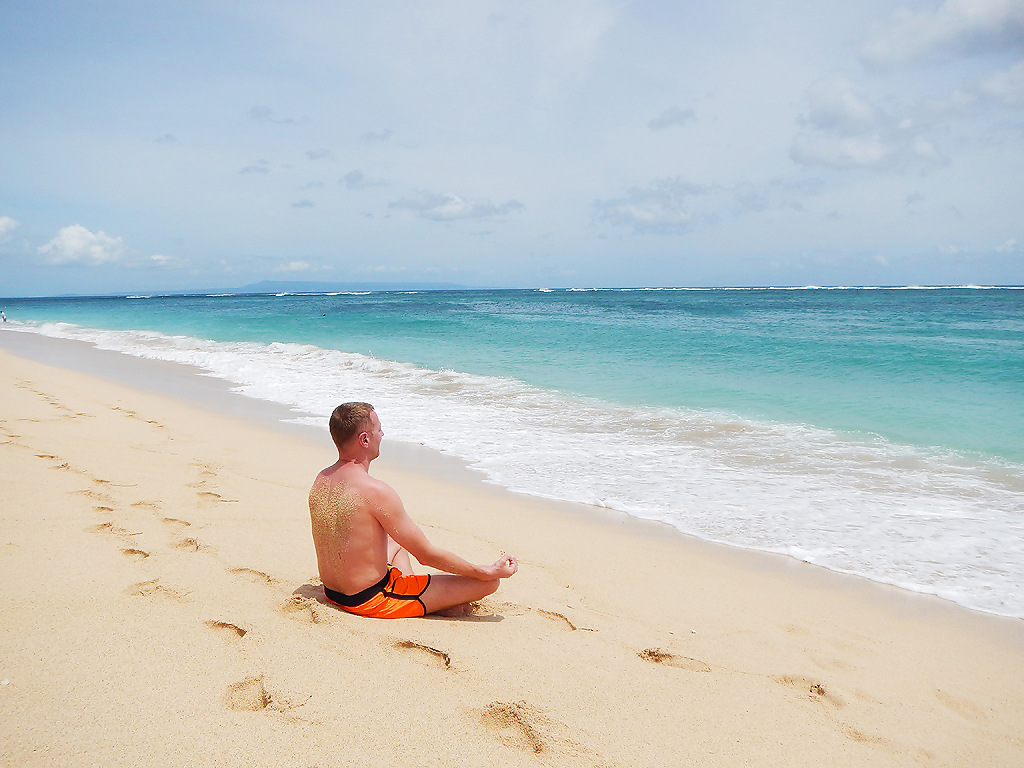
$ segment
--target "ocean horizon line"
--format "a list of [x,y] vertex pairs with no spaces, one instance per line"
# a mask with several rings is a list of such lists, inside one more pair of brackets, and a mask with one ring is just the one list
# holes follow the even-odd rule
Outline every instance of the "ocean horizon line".
[[631,286],[549,287],[545,286],[523,287],[477,287],[469,286],[447,287],[415,287],[397,284],[387,287],[371,287],[367,284],[351,283],[344,288],[336,287],[304,290],[300,289],[246,290],[248,286],[237,289],[178,290],[72,294],[20,296],[1,296],[0,301],[62,300],[71,299],[125,299],[269,296],[311,296],[426,293],[517,292],[593,292],[690,291],[699,292],[722,291],[858,291],[1024,290],[1024,285],[994,285],[960,284],[924,285],[917,284],[899,285],[816,285],[686,286]]

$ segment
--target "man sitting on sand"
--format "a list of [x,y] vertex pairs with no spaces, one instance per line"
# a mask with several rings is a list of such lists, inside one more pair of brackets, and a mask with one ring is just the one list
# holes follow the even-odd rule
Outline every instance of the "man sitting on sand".
[[[397,493],[390,486],[368,475],[369,463],[379,456],[379,447],[384,433],[372,405],[353,401],[337,407],[330,418],[329,429],[340,456],[338,462],[320,472],[310,490],[309,505],[320,576],[327,598],[349,613],[380,618],[405,618],[436,614],[458,617],[472,612],[471,603],[495,592],[501,578],[509,577],[519,569],[516,557],[503,556],[491,566],[474,565],[451,553],[433,546],[407,513]],[[410,553],[422,564],[446,572],[439,575],[413,574]]]

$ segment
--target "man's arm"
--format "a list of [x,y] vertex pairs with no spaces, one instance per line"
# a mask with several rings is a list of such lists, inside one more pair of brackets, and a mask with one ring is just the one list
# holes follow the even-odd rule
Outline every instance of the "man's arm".
[[509,577],[516,572],[518,565],[514,557],[503,557],[489,567],[473,564],[454,554],[431,544],[423,532],[407,513],[397,493],[388,484],[377,482],[370,497],[373,503],[373,514],[388,535],[424,565],[444,572],[481,580],[490,580]]

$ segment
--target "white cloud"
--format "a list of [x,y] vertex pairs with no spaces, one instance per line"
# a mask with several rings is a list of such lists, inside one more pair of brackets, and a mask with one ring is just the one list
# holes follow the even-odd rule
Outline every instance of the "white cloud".
[[323,159],[330,160],[334,160],[334,155],[332,151],[325,148],[317,150],[310,150],[305,153],[308,159],[312,161]]
[[307,199],[302,199],[291,204],[291,207],[296,208],[310,208],[315,206],[315,202]]
[[488,198],[470,201],[451,193],[442,193],[419,191],[414,197],[401,199],[390,203],[388,207],[412,210],[418,213],[421,217],[436,221],[447,221],[467,219],[481,219],[504,215],[513,211],[523,209],[524,205],[514,199],[498,205],[492,204]]
[[926,168],[944,163],[945,159],[932,143],[927,139],[910,118],[897,118],[855,92],[847,79],[818,82],[807,91],[808,111],[799,118],[803,128],[792,144],[789,155],[795,162],[805,165],[838,168],[867,168],[883,170],[904,170],[910,168]]
[[276,273],[289,272],[298,272],[309,271],[311,268],[307,262],[301,261],[292,261],[279,265],[272,270]]
[[804,119],[819,129],[850,135],[872,128],[876,125],[880,117],[878,109],[868,101],[854,92],[850,83],[845,78],[833,81],[817,83],[810,88],[807,95],[810,110]]
[[1016,239],[1008,239],[1001,246],[996,247],[995,251],[1002,253],[1011,253],[1017,251],[1017,243]]
[[860,51],[862,59],[869,64],[884,66],[908,62],[931,54],[946,55],[967,54],[985,50],[1022,47],[1024,43],[1024,0],[947,0],[935,10],[911,10],[904,8],[897,9],[887,22],[876,23],[863,42]]
[[19,222],[11,217],[5,216],[0,216],[0,244],[7,242],[10,237],[10,233],[19,226]]
[[79,224],[60,228],[56,237],[38,249],[38,253],[43,256],[46,262],[53,265],[68,264],[83,264],[91,266],[102,265],[120,260],[124,251],[123,240],[119,237],[110,237],[101,231],[94,233]]
[[148,266],[154,266],[162,268],[176,268],[184,266],[187,263],[178,257],[155,254],[148,257],[143,263]]
[[678,177],[654,180],[646,189],[630,188],[625,197],[604,201],[595,201],[596,219],[620,226],[632,226],[637,233],[671,234],[686,231],[691,227],[696,215],[692,204],[695,197],[708,194],[713,188],[689,183]]
[[683,109],[677,106],[674,106],[667,109],[656,118],[652,120],[648,123],[648,128],[653,131],[661,130],[673,126],[682,126],[689,122],[696,120],[696,112],[692,109]]
[[979,84],[979,89],[985,96],[1009,106],[1016,107],[1024,107],[1024,60],[1021,60],[1006,70],[995,73],[984,79]]
[[626,226],[641,234],[679,234],[690,231],[700,225],[713,224],[722,217],[732,219],[780,212],[793,213],[806,212],[801,199],[820,193],[820,182],[805,180],[797,182],[778,179],[761,184],[698,185],[677,177],[655,179],[646,188],[632,187],[620,198],[594,201],[595,219],[617,226]]
[[876,134],[862,137],[808,136],[799,138],[792,148],[791,156],[796,162],[806,165],[820,165],[838,168],[867,167],[880,165],[890,152],[883,143],[880,136]]
[[955,88],[946,95],[936,98],[929,98],[922,101],[923,111],[938,119],[969,119],[983,117],[990,107],[994,105],[1012,108],[1024,108],[1024,59],[1003,70],[996,71]]

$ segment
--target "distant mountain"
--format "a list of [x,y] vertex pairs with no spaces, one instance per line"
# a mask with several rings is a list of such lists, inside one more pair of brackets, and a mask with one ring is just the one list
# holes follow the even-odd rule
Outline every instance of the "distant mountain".
[[396,291],[419,290],[467,290],[466,286],[450,283],[397,283],[375,282],[352,282],[340,283],[301,281],[260,281],[237,289],[233,292],[258,294],[277,293],[317,293],[341,291]]

